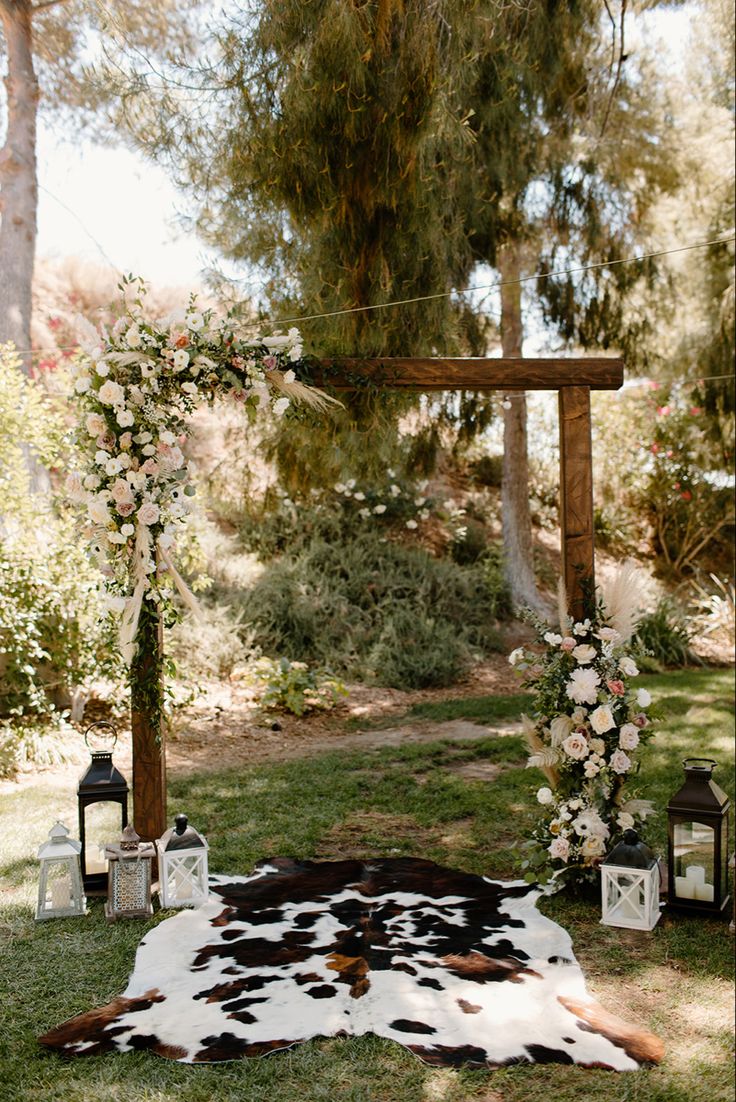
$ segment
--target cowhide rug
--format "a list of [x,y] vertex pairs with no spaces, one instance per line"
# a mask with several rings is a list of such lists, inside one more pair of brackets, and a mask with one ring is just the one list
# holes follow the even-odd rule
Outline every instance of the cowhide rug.
[[146,1049],[185,1063],[225,1061],[280,1050],[314,1037],[374,1033],[397,1041],[429,1064],[484,1067],[526,1062],[554,1062],[627,1071],[660,1060],[664,1049],[659,1039],[610,1015],[588,996],[567,932],[535,910],[540,888],[520,882],[502,883],[411,858],[313,863],[278,858],[260,863],[254,875],[244,878],[212,877],[210,901],[200,909],[181,911],[144,935],[127,990],[106,1006],[78,1015],[42,1036],[42,1044],[73,1056]]

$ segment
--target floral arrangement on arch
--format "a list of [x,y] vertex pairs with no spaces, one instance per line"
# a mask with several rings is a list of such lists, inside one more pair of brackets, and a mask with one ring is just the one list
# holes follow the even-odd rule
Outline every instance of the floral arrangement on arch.
[[174,565],[173,553],[195,492],[193,463],[185,457],[187,417],[201,400],[221,395],[241,404],[251,420],[264,408],[281,417],[293,401],[303,401],[322,409],[333,399],[297,381],[296,374],[303,353],[298,329],[268,337],[244,338],[232,313],[219,316],[211,309],[200,310],[193,295],[185,312],[154,321],[145,315],[145,283],[128,276],[121,284],[125,310],[109,331],[99,331],[83,318],[78,319],[81,353],[73,365],[74,389],[84,412],[77,439],[85,456],[84,470],[70,474],[66,485],[71,499],[83,508],[83,523],[91,553],[104,574],[109,610],[121,616],[120,645],[125,661],[132,661],[143,601],[148,601],[171,622],[177,617],[171,599],[174,586],[192,609],[197,603]]
[[522,863],[528,880],[590,879],[618,834],[636,825],[654,811],[650,803],[623,792],[627,783],[639,770],[638,752],[653,733],[649,692],[630,683],[640,673],[628,646],[634,630],[637,598],[632,569],[624,567],[604,598],[600,598],[592,616],[574,623],[567,614],[564,587],[560,588],[559,633],[532,615],[538,636],[535,646],[518,648],[508,657],[534,696],[533,716],[523,716],[524,734],[531,752],[526,765],[542,769],[549,783],[535,793],[543,813],[530,840],[522,844],[528,855]]

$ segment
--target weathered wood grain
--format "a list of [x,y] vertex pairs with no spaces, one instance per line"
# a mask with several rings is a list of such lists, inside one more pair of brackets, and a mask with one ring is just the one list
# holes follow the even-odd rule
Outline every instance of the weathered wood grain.
[[560,459],[561,469],[560,502],[560,516],[565,583],[571,615],[577,620],[584,616],[584,588],[589,585],[591,591],[594,584],[594,544],[590,388],[585,386],[566,386],[559,390]]
[[424,391],[466,389],[478,390],[555,390],[563,386],[585,386],[596,390],[619,389],[623,383],[623,361],[615,358],[436,358],[402,357],[368,358],[341,357],[314,361],[311,366],[311,381],[318,386],[329,386],[339,390],[355,389],[363,381],[370,381],[376,386]]
[[160,726],[156,722],[142,688],[148,683],[152,672],[158,678],[161,694],[163,690],[162,666],[163,662],[163,636],[161,618],[150,613],[141,620],[138,638],[138,649],[133,661],[130,674],[133,777],[133,826],[144,841],[153,841],[163,834],[167,826],[166,791],[165,731],[163,721]]

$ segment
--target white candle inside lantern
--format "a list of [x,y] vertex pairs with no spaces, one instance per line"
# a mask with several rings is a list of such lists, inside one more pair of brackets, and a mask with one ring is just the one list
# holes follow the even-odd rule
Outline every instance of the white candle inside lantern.
[[687,877],[675,877],[675,889],[677,898],[695,899],[695,885],[693,881]]
[[174,874],[174,894],[179,899],[189,899],[192,895],[192,885],[190,877],[184,871],[176,870]]
[[695,865],[689,865],[686,870],[686,878],[694,884],[697,885],[703,885],[705,882],[705,869],[703,866]]
[[699,883],[695,885],[695,897],[697,900],[713,902],[714,898],[714,885],[707,883],[699,884]]
[[71,903],[70,886],[68,881],[64,879],[52,882],[50,886],[51,890],[51,905],[54,910],[68,909]]

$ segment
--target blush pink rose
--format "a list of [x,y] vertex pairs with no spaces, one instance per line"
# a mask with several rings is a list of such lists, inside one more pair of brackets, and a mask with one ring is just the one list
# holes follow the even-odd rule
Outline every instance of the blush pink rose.
[[132,514],[135,508],[133,501],[124,501],[116,505],[116,510],[119,515],[124,517]]
[[638,728],[642,729],[648,726],[650,721],[644,713],[640,713],[633,717],[631,722],[635,724]]
[[159,467],[157,462],[153,458],[149,457],[141,466],[140,470],[147,475],[154,475],[158,473]]
[[577,645],[577,641],[572,637],[564,637],[560,645],[560,649],[568,653],[573,651]]
[[613,679],[606,682],[607,687],[612,694],[622,696],[625,694],[625,686],[622,680],[617,679]]

